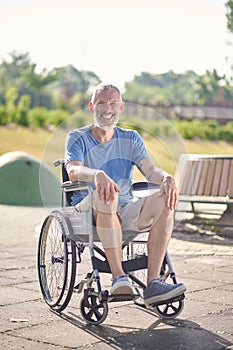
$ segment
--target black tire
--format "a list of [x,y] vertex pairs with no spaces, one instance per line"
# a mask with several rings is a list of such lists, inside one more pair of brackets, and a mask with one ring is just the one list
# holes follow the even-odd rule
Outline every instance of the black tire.
[[98,293],[97,293],[93,291],[89,292],[87,296],[82,298],[80,302],[80,309],[82,316],[87,323],[92,325],[96,325],[102,323],[106,318],[108,314],[108,306],[107,302],[100,302],[99,300]]
[[177,317],[183,310],[184,306],[184,300],[177,300],[179,301],[175,301],[167,303],[153,307],[153,311],[160,317],[164,319],[173,319]]
[[68,304],[72,295],[75,281],[76,269],[76,247],[74,243],[67,238],[67,227],[64,219],[61,214],[57,212],[54,212],[48,215],[43,224],[39,238],[38,249],[38,274],[41,291],[45,302],[53,309],[57,311],[63,311]]

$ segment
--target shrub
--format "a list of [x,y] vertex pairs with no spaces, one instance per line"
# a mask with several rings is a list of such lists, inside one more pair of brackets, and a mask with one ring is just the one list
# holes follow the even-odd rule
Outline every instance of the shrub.
[[48,114],[48,122],[53,125],[58,126],[62,123],[68,118],[69,114],[68,112],[61,109],[57,109],[55,110],[50,110]]
[[174,120],[173,122],[178,131],[183,138],[188,139],[200,138],[203,139],[214,140],[219,139],[228,142],[233,142],[233,122],[229,122],[225,125],[220,125],[214,120],[204,120],[194,119],[192,120],[186,121]]
[[227,142],[233,142],[233,122],[229,122],[225,125],[221,126],[218,131],[217,133],[217,137],[219,140],[223,140]]
[[6,110],[5,106],[1,105],[0,106],[0,125],[6,125],[7,123],[7,117]]
[[29,111],[28,120],[29,118],[29,124],[40,127],[45,127],[46,124],[48,124],[48,115],[49,113],[47,109],[43,107],[35,107]]

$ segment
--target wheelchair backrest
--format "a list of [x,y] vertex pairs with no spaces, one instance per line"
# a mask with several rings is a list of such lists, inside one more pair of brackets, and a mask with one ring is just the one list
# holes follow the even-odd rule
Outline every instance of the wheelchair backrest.
[[[63,159],[59,159],[54,162],[54,166],[56,167],[61,166],[62,174],[62,183],[69,181],[70,181],[67,171],[66,172],[65,161]],[[69,206],[71,206],[71,200],[73,192],[67,192],[63,191],[62,198],[62,207]]]

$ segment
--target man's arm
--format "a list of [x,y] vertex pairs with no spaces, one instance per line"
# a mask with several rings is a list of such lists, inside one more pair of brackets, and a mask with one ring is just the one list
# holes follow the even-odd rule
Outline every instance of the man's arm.
[[95,177],[97,173],[99,170],[89,168],[82,165],[82,162],[78,161],[70,161],[66,166],[66,168],[70,181],[74,182],[77,181],[89,182],[93,182],[95,181]]
[[81,161],[71,161],[66,165],[67,172],[71,182],[79,181],[90,182],[95,182],[96,190],[99,195],[100,199],[106,202],[110,202],[116,199],[116,193],[120,191],[117,185],[105,172],[101,170],[93,169],[83,166]]
[[157,168],[154,165],[151,159],[150,158],[146,158],[141,161],[139,165],[139,169],[146,178],[148,182],[149,182],[160,185],[160,189],[161,195],[165,193],[166,200],[166,204],[169,209],[174,210],[176,206],[178,198],[178,192],[176,184],[174,177],[165,172],[163,169]]
[[155,183],[153,184],[161,185],[162,182],[165,176],[168,175],[164,170],[160,168],[156,168],[150,158],[146,158],[142,160],[139,165],[139,169],[146,178],[148,182]]

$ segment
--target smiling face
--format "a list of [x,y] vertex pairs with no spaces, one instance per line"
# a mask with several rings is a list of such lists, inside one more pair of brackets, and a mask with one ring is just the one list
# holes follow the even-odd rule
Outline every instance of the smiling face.
[[109,130],[115,127],[119,119],[119,114],[123,111],[124,107],[124,103],[122,102],[121,97],[119,93],[116,89],[112,88],[110,89],[106,89],[100,90],[96,92],[95,99],[89,103],[89,107],[94,116],[94,125],[105,131]]

